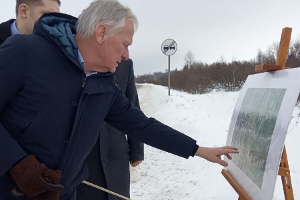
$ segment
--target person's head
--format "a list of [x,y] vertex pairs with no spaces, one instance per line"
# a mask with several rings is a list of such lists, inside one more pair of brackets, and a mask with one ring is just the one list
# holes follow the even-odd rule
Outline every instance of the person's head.
[[90,6],[82,12],[78,19],[77,26],[77,35],[79,39],[79,48],[80,46],[80,41],[87,41],[84,43],[89,44],[83,51],[87,51],[87,47],[89,50],[89,56],[84,57],[84,60],[88,59],[90,66],[86,65],[88,71],[107,71],[114,72],[119,63],[124,59],[127,60],[129,57],[129,53],[128,48],[132,43],[134,33],[136,30],[138,25],[138,21],[136,17],[129,8],[124,6],[117,1],[111,0],[96,0],[90,4]]
[[60,4],[61,4],[60,0],[16,0],[16,21],[17,27],[21,34],[31,34],[33,30],[34,24],[39,18],[42,14],[52,12],[60,12]]

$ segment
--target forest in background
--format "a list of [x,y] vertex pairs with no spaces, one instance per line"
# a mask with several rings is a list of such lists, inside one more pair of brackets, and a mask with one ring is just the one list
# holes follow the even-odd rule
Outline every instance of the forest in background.
[[[236,91],[240,90],[244,83],[248,75],[256,73],[254,71],[255,66],[261,64],[275,64],[276,62],[277,54],[279,46],[279,42],[274,42],[273,44],[269,45],[265,51],[259,49],[255,58],[248,60],[235,60],[228,62],[221,57],[219,60],[210,64],[195,60],[194,55],[191,51],[188,51],[184,59],[184,64],[183,68],[179,70],[177,69],[171,71],[171,89],[182,91],[194,94],[201,94],[210,92],[213,90]],[[136,83],[151,83],[164,86],[168,86],[168,72],[154,72],[156,73],[136,76]],[[291,41],[286,64],[287,67],[300,67],[300,36],[298,39]]]

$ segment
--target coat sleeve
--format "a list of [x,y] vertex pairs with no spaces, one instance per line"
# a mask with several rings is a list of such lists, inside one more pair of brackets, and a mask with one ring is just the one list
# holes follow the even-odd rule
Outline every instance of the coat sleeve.
[[196,145],[196,141],[188,136],[165,125],[158,121],[153,118],[149,118],[145,116],[143,112],[132,104],[130,100],[125,97],[121,90],[116,91],[113,103],[108,113],[105,118],[105,121],[122,132],[139,140],[149,145],[162,150],[182,157],[187,158],[192,155]]
[[[135,84],[134,75],[133,64],[132,60],[129,60],[129,65],[128,80],[126,89],[125,94],[128,99],[133,103],[133,105],[139,108],[140,108],[139,103],[139,101],[137,91]],[[144,160],[144,144],[140,141],[133,137],[129,135],[128,134],[129,153],[131,162],[132,161],[139,161]]]
[[26,45],[24,45],[24,41],[21,36],[15,36],[10,38],[4,43],[0,47],[0,175],[4,175],[14,164],[26,156],[27,156],[26,152],[22,149],[18,143],[5,128],[3,125],[2,112],[10,106],[10,103],[17,94],[22,87],[22,79],[26,62]]

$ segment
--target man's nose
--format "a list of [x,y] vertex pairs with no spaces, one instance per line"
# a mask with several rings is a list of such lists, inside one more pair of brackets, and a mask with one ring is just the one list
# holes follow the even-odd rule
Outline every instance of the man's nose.
[[128,60],[129,58],[129,50],[127,49],[123,52],[122,57],[123,60]]

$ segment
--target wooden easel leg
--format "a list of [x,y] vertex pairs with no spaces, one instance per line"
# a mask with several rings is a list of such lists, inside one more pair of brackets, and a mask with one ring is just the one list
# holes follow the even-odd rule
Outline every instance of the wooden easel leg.
[[238,200],[251,200],[251,199],[248,195],[243,189],[234,179],[227,170],[223,169],[222,170],[222,174],[230,184],[237,193],[239,196]]
[[280,166],[278,174],[281,176],[283,187],[285,198],[285,200],[294,200],[293,190],[292,185],[290,173],[287,156],[285,145],[284,147],[281,160]]

